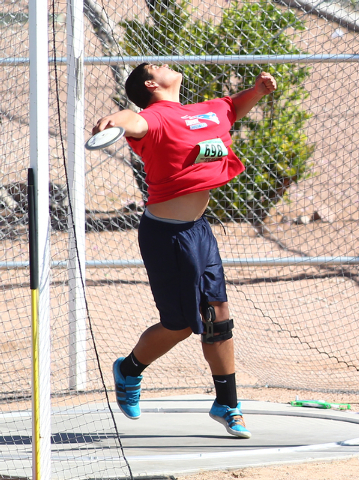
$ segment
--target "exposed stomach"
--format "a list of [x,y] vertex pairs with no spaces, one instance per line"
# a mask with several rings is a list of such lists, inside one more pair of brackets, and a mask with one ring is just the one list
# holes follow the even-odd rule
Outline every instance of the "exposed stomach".
[[201,217],[207,207],[209,200],[209,190],[196,192],[178,197],[164,202],[148,205],[147,208],[150,213],[158,217],[162,218],[186,221],[195,221]]

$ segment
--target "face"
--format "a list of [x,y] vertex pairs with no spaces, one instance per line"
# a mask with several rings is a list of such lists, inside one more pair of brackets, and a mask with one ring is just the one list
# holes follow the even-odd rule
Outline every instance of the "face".
[[169,64],[159,65],[150,64],[147,68],[148,72],[152,75],[153,79],[152,80],[162,87],[166,88],[174,86],[181,83],[182,79],[182,74],[173,70],[167,65]]

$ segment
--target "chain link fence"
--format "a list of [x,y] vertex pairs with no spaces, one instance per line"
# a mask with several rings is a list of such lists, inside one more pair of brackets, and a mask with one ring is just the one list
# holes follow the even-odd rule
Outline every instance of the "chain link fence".
[[[356,332],[358,308],[358,268],[355,262],[334,261],[340,257],[356,257],[358,241],[358,62],[357,3],[279,1],[239,2],[215,1],[193,2],[153,1],[99,2],[84,0],[85,113],[84,128],[86,139],[98,119],[120,108],[134,108],[124,95],[124,82],[132,67],[126,59],[132,56],[175,56],[183,58],[172,64],[185,75],[180,99],[184,103],[201,101],[250,87],[261,70],[270,71],[278,81],[278,91],[257,105],[247,117],[236,123],[232,131],[233,147],[246,164],[246,172],[221,189],[212,192],[208,211],[224,259],[231,313],[235,321],[238,384],[358,392],[358,344]],[[86,215],[86,295],[95,339],[108,388],[112,390],[111,367],[116,356],[127,354],[143,329],[158,321],[145,271],[130,264],[140,259],[136,230],[146,202],[146,182],[141,160],[123,140],[105,150],[85,153]],[[28,4],[21,2],[4,2],[0,13],[1,43],[1,103],[0,261],[2,398],[28,402],[30,395],[30,355],[29,338],[30,310],[28,270],[24,266],[28,259],[26,174],[29,163],[29,133]],[[66,41],[66,2],[49,2],[49,57],[50,92],[49,128],[51,259],[55,267],[68,259],[68,197],[66,172],[67,132],[67,92]],[[208,387],[212,380],[200,351],[198,338],[190,338],[148,369],[143,383],[146,390]],[[52,394],[56,396],[72,393],[68,385],[68,273],[65,267],[51,269]],[[197,64],[182,61],[185,55],[203,56],[238,55],[307,55],[307,62],[237,62]],[[91,338],[87,337],[87,391],[103,391]],[[330,257],[333,262],[302,262],[315,257]],[[114,65],[101,57],[119,57]],[[119,260],[123,268],[110,268]],[[283,266],[283,258],[295,258]],[[316,55],[326,56],[324,60],[315,60]]]
[[[136,0],[123,2],[84,0],[85,117],[84,128],[86,140],[98,119],[120,108],[133,108],[124,94],[124,81],[135,63],[146,57],[157,63],[164,56],[183,73],[182,103],[197,102],[233,93],[251,86],[261,69],[275,75],[279,89],[256,106],[250,114],[232,127],[233,147],[246,166],[246,172],[222,188],[212,192],[208,214],[219,244],[225,268],[231,314],[235,322],[235,348],[238,386],[265,386],[351,394],[359,393],[357,320],[359,307],[357,247],[359,211],[358,130],[358,2],[319,2],[299,0],[244,2],[229,1],[177,2],[170,0]],[[132,152],[124,139],[100,152],[84,152],[85,169],[86,291],[87,310],[86,357],[86,385],[80,390],[74,389],[69,377],[71,341],[69,333],[69,221],[67,113],[68,72],[66,63],[67,3],[55,0],[49,2],[49,134],[51,246],[50,310],[51,326],[51,387],[53,408],[106,402],[104,386],[113,391],[111,367],[116,357],[128,354],[143,329],[159,321],[137,245],[137,228],[146,203],[147,188],[141,159]],[[4,0],[0,10],[0,67],[1,83],[0,128],[0,367],[1,371],[0,410],[5,415],[31,408],[31,314],[28,261],[27,172],[29,165],[29,77],[28,2]],[[144,392],[173,392],[178,389],[211,389],[211,375],[201,353],[199,338],[192,336],[148,368],[143,381]],[[1,465],[3,474],[27,475],[29,459],[14,458],[14,448],[26,449],[28,438],[16,439],[9,425],[7,458]],[[55,472],[60,478],[80,478],[80,472],[64,460]],[[75,427],[95,433],[97,419],[80,414]],[[68,441],[59,435],[53,438],[53,451],[63,452]],[[16,416],[17,428],[26,431],[26,420]],[[106,426],[106,435],[117,436],[112,426]],[[107,474],[96,471],[97,478]]]

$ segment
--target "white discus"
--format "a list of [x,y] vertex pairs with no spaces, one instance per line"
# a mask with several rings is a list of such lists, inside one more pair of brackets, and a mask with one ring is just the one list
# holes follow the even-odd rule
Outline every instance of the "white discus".
[[117,141],[122,138],[125,133],[124,128],[120,127],[112,127],[99,132],[94,135],[86,142],[85,147],[88,150],[96,150],[108,147]]

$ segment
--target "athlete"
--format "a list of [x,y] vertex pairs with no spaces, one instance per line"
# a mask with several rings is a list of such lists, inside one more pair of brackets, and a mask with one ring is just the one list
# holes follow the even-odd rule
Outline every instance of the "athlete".
[[113,364],[117,403],[124,414],[133,420],[140,417],[140,387],[143,369],[192,334],[201,334],[203,354],[210,367],[215,386],[216,398],[209,413],[212,418],[222,423],[230,434],[243,438],[250,438],[251,434],[246,428],[236,390],[234,350],[232,334],[233,322],[230,318],[222,263],[216,240],[204,215],[209,199],[210,190],[224,185],[244,170],[244,166],[231,149],[230,129],[234,122],[245,116],[260,99],[276,89],[276,81],[270,74],[263,72],[256,78],[254,86],[233,95],[196,104],[181,105],[179,98],[182,75],[165,65],[160,66],[144,63],[134,69],[128,78],[125,85],[128,98],[143,110],[139,113],[123,110],[100,119],[93,129],[93,134],[114,126],[124,127],[127,141],[132,148],[143,159],[149,196],[139,227],[139,241],[140,249],[161,321],[144,331],[131,353],[126,357],[119,357]]

